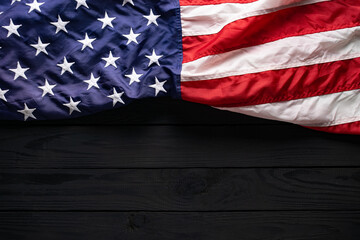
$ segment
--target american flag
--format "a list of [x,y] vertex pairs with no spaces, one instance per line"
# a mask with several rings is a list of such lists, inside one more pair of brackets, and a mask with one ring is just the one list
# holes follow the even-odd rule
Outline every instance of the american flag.
[[360,134],[360,1],[355,0],[154,0],[3,0],[0,4],[0,119],[41,120],[75,117],[121,106],[139,98],[169,96],[212,106],[217,108],[269,119],[284,121],[327,132]]
[[39,120],[75,117],[127,104],[134,99],[167,95],[175,97],[179,95],[178,86],[181,67],[181,37],[179,17],[179,8],[175,1],[98,0],[2,0],[0,4],[0,53],[1,57],[0,66],[0,111],[1,119]]

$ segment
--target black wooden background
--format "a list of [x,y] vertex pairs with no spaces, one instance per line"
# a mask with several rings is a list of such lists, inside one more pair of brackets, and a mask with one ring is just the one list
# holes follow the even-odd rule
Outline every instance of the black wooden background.
[[64,121],[27,123],[0,122],[0,240],[53,240],[92,239],[96,240],[129,239],[174,240],[331,240],[360,240],[360,138],[356,136],[344,136],[317,132],[293,125],[248,117],[196,104],[166,99],[155,99],[136,102],[124,108],[78,119]]

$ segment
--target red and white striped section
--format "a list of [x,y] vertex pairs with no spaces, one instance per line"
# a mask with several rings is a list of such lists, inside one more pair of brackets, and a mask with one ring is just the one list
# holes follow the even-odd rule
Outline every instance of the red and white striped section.
[[294,100],[263,104],[240,107],[231,107],[229,108],[223,107],[219,109],[228,110],[253,116],[274,120],[280,120],[305,126],[318,127],[326,127],[360,121],[360,89],[347,91],[330,94],[299,99]]
[[[235,1],[222,1],[214,0],[204,1],[180,0],[181,7],[183,36],[193,36],[213,34],[217,33],[228,24],[237,20],[266,14],[284,9],[303,5],[307,5],[315,3],[328,1],[330,0],[279,0]],[[198,3],[198,5],[194,4]]]
[[184,58],[181,79],[181,93],[184,100],[206,104],[222,109],[275,120],[285,121],[321,130],[342,133],[360,133],[360,76],[360,1],[344,0],[227,0],[180,0],[182,17]]

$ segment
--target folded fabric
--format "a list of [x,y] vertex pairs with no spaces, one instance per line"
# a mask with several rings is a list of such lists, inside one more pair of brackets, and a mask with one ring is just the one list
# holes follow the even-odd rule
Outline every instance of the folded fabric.
[[339,133],[360,134],[360,1],[348,0],[139,0],[2,0],[0,7],[0,120],[49,120],[81,116],[125,105],[136,99],[168,96],[253,116],[293,123],[318,130]]

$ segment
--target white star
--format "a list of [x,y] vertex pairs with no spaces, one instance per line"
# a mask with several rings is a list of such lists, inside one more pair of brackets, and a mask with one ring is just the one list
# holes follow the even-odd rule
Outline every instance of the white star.
[[148,21],[147,26],[148,26],[152,23],[153,23],[158,26],[157,19],[158,17],[159,19],[160,15],[154,15],[152,9],[150,9],[150,15],[143,15],[144,18],[148,19]]
[[74,102],[71,96],[70,98],[70,102],[66,104],[62,104],[65,106],[69,108],[69,114],[70,116],[73,112],[74,111],[81,112],[78,108],[77,106],[80,102],[81,104],[81,101]]
[[30,69],[28,68],[22,68],[18,60],[17,64],[17,68],[13,69],[8,69],[11,71],[15,73],[14,79],[15,81],[18,77],[22,77],[26,79],[27,79],[26,75],[25,74],[26,71]]
[[84,83],[85,81],[88,85],[87,91],[88,90],[92,87],[95,87],[99,89],[99,87],[97,83],[100,78],[101,77],[96,78],[92,75],[94,74],[92,72],[89,80],[84,80]]
[[68,21],[63,21],[59,15],[58,16],[58,21],[56,22],[49,22],[53,25],[56,26],[56,31],[55,35],[56,34],[60,31],[62,30],[63,31],[67,33],[66,25],[70,22]]
[[10,19],[10,24],[8,26],[4,26],[2,27],[8,30],[8,34],[7,37],[12,36],[10,35],[14,34],[18,36],[20,36],[20,34],[19,34],[17,29],[21,27],[23,25],[19,24],[21,25],[15,25],[12,20],[13,19]]
[[35,48],[37,50],[35,55],[37,56],[40,52],[42,52],[46,54],[47,56],[48,54],[46,50],[46,47],[50,44],[48,43],[42,43],[41,39],[40,38],[39,36],[38,38],[38,43],[36,44],[31,44],[31,46]]
[[137,45],[138,43],[136,38],[141,34],[136,34],[134,33],[132,28],[131,27],[130,32],[129,34],[122,35],[127,38],[128,38],[128,40],[127,45],[131,43],[131,42],[135,42]]
[[65,56],[64,59],[64,60],[62,64],[58,64],[56,65],[62,68],[61,76],[62,75],[67,71],[73,74],[73,70],[72,72],[71,67],[74,63],[75,62],[68,62]]
[[33,12],[31,11],[36,10],[40,12],[41,12],[40,7],[40,6],[44,4],[44,2],[38,3],[37,0],[34,0],[33,3],[26,3],[26,5],[30,6],[29,12],[27,13]]
[[130,79],[129,85],[130,85],[134,82],[140,82],[139,78],[144,74],[138,74],[136,73],[134,68],[133,67],[132,74],[128,75],[125,75],[126,77]]
[[123,6],[127,3],[129,3],[133,5],[134,6],[133,0],[123,0],[123,2],[122,6]]
[[84,7],[89,8],[86,2],[86,0],[75,0],[77,3],[76,9],[77,9],[81,6],[86,6]]
[[154,48],[152,54],[153,55],[146,55],[146,57],[150,60],[148,66],[153,65],[151,64],[156,63],[159,67],[160,65],[159,60],[162,56],[163,58],[163,55],[156,55]]
[[85,35],[85,38],[83,40],[79,40],[77,41],[83,44],[82,50],[81,48],[82,52],[86,47],[92,48],[90,49],[93,49],[92,42],[96,40],[95,38],[90,39],[88,36],[87,32]]
[[101,21],[103,23],[102,28],[103,30],[106,26],[110,26],[112,29],[113,27],[112,21],[116,19],[116,17],[112,17],[112,18],[109,17],[107,12],[105,12],[105,14],[104,18],[98,18],[98,21]]
[[116,61],[121,57],[113,57],[113,55],[111,51],[109,53],[109,57],[105,58],[101,58],[105,61],[106,61],[106,63],[105,68],[109,66],[110,65],[115,66],[113,67],[117,68]]
[[12,0],[11,6],[12,5],[16,2],[20,2],[22,0]]
[[37,87],[43,90],[42,98],[43,97],[47,94],[54,95],[53,91],[52,90],[56,85],[57,84],[51,85],[49,84],[47,79],[45,79],[45,84],[42,86]]
[[3,101],[7,102],[7,100],[5,96],[5,94],[10,90],[2,90],[0,87],[0,99],[5,100]]
[[24,107],[24,109],[23,110],[19,110],[17,111],[23,114],[24,114],[24,121],[25,121],[30,117],[36,119],[36,118],[33,114],[33,113],[36,109],[37,108],[29,109],[28,107],[25,102]]
[[113,94],[108,96],[107,97],[112,99],[113,101],[113,106],[115,106],[117,102],[119,102],[123,104],[125,104],[123,100],[122,101],[121,97],[124,93],[125,92],[117,93],[117,92],[115,88],[113,88]]
[[155,77],[155,84],[148,86],[155,89],[155,96],[157,96],[160,91],[167,93],[165,92],[168,92],[164,89],[164,85],[167,81],[166,80],[162,82],[158,82],[160,81],[156,78],[158,77]]

